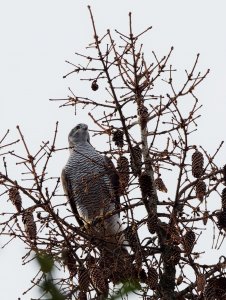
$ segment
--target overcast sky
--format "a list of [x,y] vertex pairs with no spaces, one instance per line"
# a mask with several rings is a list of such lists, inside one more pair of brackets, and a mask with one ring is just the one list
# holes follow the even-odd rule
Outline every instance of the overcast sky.
[[[61,77],[72,69],[66,64],[65,59],[76,63],[79,59],[74,55],[74,51],[83,52],[86,45],[91,41],[93,35],[87,5],[91,5],[100,35],[104,33],[106,29],[118,29],[123,32],[128,32],[128,14],[130,10],[133,14],[134,29],[139,32],[152,24],[153,28],[145,41],[150,49],[161,55],[166,54],[172,45],[175,49],[172,58],[173,65],[183,74],[184,69],[190,67],[197,53],[201,54],[199,67],[202,71],[210,68],[211,72],[207,79],[201,85],[198,93],[200,101],[204,106],[202,110],[202,117],[199,121],[199,131],[196,135],[198,141],[212,153],[221,140],[225,140],[226,90],[226,20],[225,15],[226,7],[225,0],[210,1],[206,0],[192,0],[188,1],[178,0],[162,1],[150,0],[142,1],[120,0],[108,1],[94,0],[90,1],[28,0],[0,1],[0,36],[1,40],[0,53],[0,101],[1,105],[0,116],[0,138],[8,128],[12,130],[12,137],[16,135],[16,125],[20,125],[29,143],[38,146],[40,141],[49,139],[52,135],[56,121],[60,121],[59,130],[59,143],[66,146],[68,131],[78,122],[90,123],[87,114],[82,114],[75,117],[73,108],[59,109],[58,104],[49,102],[48,98],[59,98],[68,96],[68,86],[86,96],[86,90],[81,86],[73,86],[73,76],[68,80]],[[29,287],[29,281],[33,273],[33,269],[20,266],[20,260],[24,253],[23,245],[14,243],[0,251],[0,295],[2,299],[16,300],[19,296],[23,300],[29,300],[35,292],[22,296],[22,292]],[[218,159],[219,164],[225,164],[225,146]],[[66,160],[65,156],[56,167],[56,172],[60,172]]]

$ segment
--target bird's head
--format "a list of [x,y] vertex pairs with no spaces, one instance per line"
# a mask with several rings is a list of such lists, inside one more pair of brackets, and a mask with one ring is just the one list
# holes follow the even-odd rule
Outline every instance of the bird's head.
[[70,148],[71,147],[72,147],[79,143],[83,143],[90,142],[90,139],[88,130],[88,126],[85,124],[81,123],[77,125],[70,131],[68,138]]

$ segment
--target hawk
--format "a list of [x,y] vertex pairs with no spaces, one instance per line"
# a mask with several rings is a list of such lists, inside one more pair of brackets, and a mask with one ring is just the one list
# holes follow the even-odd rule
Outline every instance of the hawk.
[[123,236],[121,232],[123,229],[120,220],[119,214],[110,214],[117,208],[119,208],[119,194],[118,196],[119,180],[116,170],[110,158],[101,155],[90,143],[90,139],[87,124],[80,123],[71,130],[68,137],[70,152],[69,158],[64,168],[63,168],[61,177],[64,190],[70,204],[73,213],[79,225],[84,226],[89,233],[97,237],[101,240],[108,241],[108,247],[115,248],[117,243],[118,244],[122,243]]

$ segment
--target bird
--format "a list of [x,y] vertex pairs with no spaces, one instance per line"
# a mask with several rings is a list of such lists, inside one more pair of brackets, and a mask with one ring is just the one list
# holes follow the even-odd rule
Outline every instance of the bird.
[[74,215],[79,225],[84,228],[87,232],[96,237],[100,244],[102,240],[107,248],[112,249],[122,245],[124,238],[122,233],[123,229],[119,214],[113,212],[120,207],[120,197],[118,192],[119,188],[119,180],[118,175],[113,163],[109,157],[101,155],[91,144],[88,128],[87,124],[81,123],[73,128],[68,135],[69,149],[70,152],[68,160],[62,171],[61,178],[64,191],[67,197]]
[[98,248],[100,254],[97,264],[103,271],[106,276],[106,280],[110,280],[116,284],[122,281],[136,276],[136,272],[133,265],[131,257],[127,249],[128,242],[125,237],[125,230],[122,225],[120,214],[116,212],[120,207],[120,182],[118,173],[111,159],[105,155],[102,155],[91,145],[88,127],[85,123],[80,123],[73,128],[68,135],[69,151],[70,151],[68,160],[62,171],[61,178],[64,191],[79,226],[87,232],[91,238],[91,242]]

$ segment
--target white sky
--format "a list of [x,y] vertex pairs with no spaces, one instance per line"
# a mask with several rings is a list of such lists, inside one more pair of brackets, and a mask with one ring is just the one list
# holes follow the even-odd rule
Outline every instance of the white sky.
[[[68,95],[68,86],[81,95],[86,96],[84,85],[73,86],[74,80],[72,75],[68,80],[61,77],[72,69],[63,61],[79,62],[74,52],[84,52],[84,48],[93,38],[87,5],[91,4],[100,36],[108,28],[128,32],[128,11],[132,12],[135,31],[140,31],[152,24],[153,28],[145,42],[148,48],[161,55],[166,54],[171,46],[175,47],[172,60],[175,67],[183,74],[183,70],[190,67],[197,53],[201,53],[200,62],[200,70],[211,69],[211,73],[199,88],[199,98],[204,107],[202,111],[202,117],[199,121],[199,130],[195,136],[197,143],[202,144],[211,154],[221,141],[225,139],[226,89],[226,20],[225,16],[226,6],[225,1],[196,0],[184,1],[180,0],[162,1],[147,0],[141,1],[122,0],[108,1],[95,0],[91,1],[27,0],[9,0],[0,2],[0,37],[1,41],[0,52],[0,101],[1,105],[0,116],[0,138],[8,128],[12,130],[12,136],[16,135],[16,125],[20,125],[29,143],[38,146],[42,140],[48,140],[52,135],[56,121],[60,121],[59,132],[59,143],[66,146],[68,132],[77,122],[89,123],[88,116],[84,114],[75,117],[73,108],[59,109],[57,103],[48,102],[49,98],[62,98]],[[30,299],[34,293],[22,297],[22,293],[28,286],[33,273],[33,269],[21,267],[20,259],[25,253],[22,245],[15,243],[0,251],[0,295],[3,300],[16,300],[19,296],[23,300]],[[221,165],[225,164],[225,146],[217,159]],[[63,157],[56,167],[57,177],[67,158]],[[4,210],[1,204],[0,212]]]

